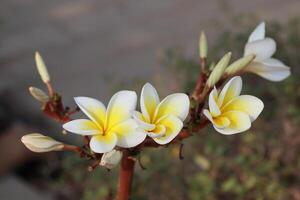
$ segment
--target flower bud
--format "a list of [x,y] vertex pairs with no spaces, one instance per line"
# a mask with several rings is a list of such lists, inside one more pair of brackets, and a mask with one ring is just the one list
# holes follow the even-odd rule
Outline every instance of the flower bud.
[[100,162],[100,165],[106,167],[107,169],[111,169],[115,167],[120,161],[122,157],[122,152],[117,150],[113,150],[111,151],[103,154],[103,155]]
[[209,70],[212,71],[214,69],[215,65],[215,63],[213,61],[209,66]]
[[232,75],[240,71],[245,68],[248,64],[254,60],[255,56],[254,54],[250,54],[237,60],[230,65],[226,68],[225,73],[228,75]]
[[210,75],[206,83],[209,88],[214,86],[220,79],[224,73],[225,70],[229,63],[231,56],[231,52],[225,54],[222,58],[216,65]]
[[35,58],[37,69],[40,75],[43,82],[46,83],[50,81],[50,77],[46,66],[42,58],[38,52],[35,53]]
[[43,103],[45,103],[49,101],[49,97],[45,92],[38,88],[34,87],[29,87],[29,91],[32,96],[37,100]]
[[199,50],[200,58],[206,58],[207,56],[208,47],[207,43],[207,39],[205,34],[203,30],[200,35],[199,42]]
[[24,135],[21,139],[22,143],[30,150],[34,152],[40,153],[44,152],[57,151],[63,150],[64,146],[64,144],[53,139],[53,138],[37,133],[30,133],[32,134]]

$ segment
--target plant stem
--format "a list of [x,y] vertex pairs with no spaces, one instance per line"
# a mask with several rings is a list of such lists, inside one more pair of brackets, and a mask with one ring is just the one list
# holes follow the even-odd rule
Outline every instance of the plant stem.
[[117,196],[117,200],[129,200],[130,196],[132,181],[134,169],[135,162],[134,160],[130,158],[128,151],[124,151],[121,163],[119,175],[119,182]]
[[194,90],[192,96],[193,99],[198,100],[198,96],[201,92],[203,88],[205,81],[206,76],[205,72],[206,62],[206,58],[201,58],[200,61],[200,71],[198,79]]
[[55,93],[54,89],[50,81],[46,82],[46,85],[48,89],[49,95],[51,97],[53,97]]

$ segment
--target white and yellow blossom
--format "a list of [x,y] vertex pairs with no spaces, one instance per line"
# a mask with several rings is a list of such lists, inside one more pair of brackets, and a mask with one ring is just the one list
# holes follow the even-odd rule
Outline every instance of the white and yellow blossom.
[[255,59],[243,70],[254,73],[262,77],[271,81],[281,81],[286,78],[290,75],[290,68],[283,63],[277,59],[273,58],[272,57],[276,50],[276,42],[271,38],[265,36],[265,22],[261,22],[255,29],[251,34],[245,47],[244,52],[244,57],[251,54],[255,54]]
[[177,93],[169,95],[160,102],[159,97],[155,88],[151,84],[147,83],[142,88],[141,96],[140,100],[141,112],[136,111],[133,115],[134,119],[138,122],[139,126],[145,131],[148,136],[153,138],[156,143],[161,144],[166,144],[172,141],[178,134],[181,130],[183,126],[183,122],[188,115],[190,102],[188,96],[182,93]]
[[209,96],[209,110],[204,109],[203,114],[210,120],[214,127],[216,131],[222,134],[228,135],[243,132],[247,130],[251,127],[251,122],[253,122],[259,115],[262,112],[264,105],[262,101],[256,97],[248,95],[240,95],[242,88],[242,81],[241,77],[237,76],[231,79],[223,88],[219,93],[216,88],[212,90]]
[[92,136],[90,143],[90,147],[94,152],[101,153],[105,153],[111,151],[116,146],[127,148],[133,147],[141,143],[145,139],[146,135],[144,132],[137,130],[138,126],[136,122],[131,117],[132,113],[136,107],[137,97],[135,92],[131,91],[121,91],[114,94],[108,105],[107,110],[101,102],[95,99],[87,97],[75,97],[75,101],[80,108],[90,119],[77,119],[64,124],[63,128],[70,132],[82,135],[88,135]]
[[22,143],[30,150],[34,152],[40,153],[54,151],[58,151],[63,150],[64,146],[64,144],[53,139],[53,138],[37,133],[30,133],[32,134],[24,135],[21,139]]

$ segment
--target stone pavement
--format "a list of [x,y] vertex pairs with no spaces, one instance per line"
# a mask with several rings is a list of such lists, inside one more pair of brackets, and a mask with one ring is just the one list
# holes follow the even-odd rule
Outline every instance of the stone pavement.
[[[37,110],[37,104],[28,96],[27,87],[33,85],[40,86],[41,82],[36,71],[34,63],[34,51],[39,50],[43,56],[49,68],[56,88],[63,93],[68,103],[72,104],[72,96],[85,95],[106,100],[112,93],[113,85],[119,82],[125,83],[136,78],[140,80],[150,81],[154,80],[157,73],[166,78],[165,84],[170,85],[171,80],[158,61],[159,52],[163,48],[179,46],[190,56],[196,56],[199,30],[205,30],[210,41],[217,37],[223,28],[228,27],[236,28],[232,22],[232,16],[251,15],[258,22],[262,20],[277,20],[283,22],[291,17],[299,16],[300,0],[254,0],[250,1],[242,0],[147,0],[71,0],[1,0],[0,13],[0,91],[10,89],[19,96],[22,102],[32,106]],[[133,87],[122,85],[123,89]]]
[[197,42],[199,31],[205,29],[210,39],[215,37],[222,28],[231,26],[231,16],[242,14],[253,14],[257,19],[266,20],[270,19],[283,21],[290,17],[299,15],[300,0],[275,0],[253,1],[231,0],[224,1],[220,0],[153,0],[149,1],[125,0],[105,0],[100,1],[58,0],[45,1],[35,0],[2,0],[0,10],[0,90],[9,87],[24,96],[28,86],[35,84],[40,84],[34,65],[34,51],[39,50],[46,61],[58,89],[63,92],[68,99],[77,95],[89,95],[105,100],[112,92],[109,86],[112,81],[127,80],[138,77],[142,79],[151,81],[154,75],[161,72],[161,67],[158,62],[158,55],[160,49],[172,46],[181,46],[188,55],[196,55]]

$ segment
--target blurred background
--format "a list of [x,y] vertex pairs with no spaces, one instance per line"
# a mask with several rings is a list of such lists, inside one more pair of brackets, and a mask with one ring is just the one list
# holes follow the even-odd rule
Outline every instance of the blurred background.
[[141,159],[146,171],[136,166],[133,188],[133,199],[171,199],[175,200],[190,199],[226,200],[239,199],[277,200],[300,199],[300,136],[299,131],[300,109],[300,70],[298,66],[300,62],[300,0],[266,0],[262,1],[220,0],[154,0],[150,1],[124,0],[79,1],[55,0],[48,1],[32,0],[2,0],[0,9],[0,195],[2,200],[16,200],[21,199],[77,200],[112,199],[115,193],[118,172],[117,168],[109,172],[103,168],[97,168],[93,173],[87,172],[88,162],[70,153],[33,154],[23,147],[20,141],[21,136],[32,131],[47,134],[59,140],[79,145],[82,138],[69,134],[62,134],[61,125],[41,114],[39,103],[32,99],[28,92],[28,86],[34,86],[45,89],[36,70],[34,59],[34,51],[40,51],[48,67],[56,90],[62,94],[65,104],[71,107],[75,106],[72,97],[84,95],[99,99],[106,104],[111,94],[121,89],[130,89],[139,91],[145,82],[151,82],[159,91],[161,97],[177,91],[191,92],[197,77],[199,67],[198,60],[198,37],[201,30],[205,30],[209,41],[209,62],[217,61],[224,52],[232,51],[235,59],[243,55],[243,47],[249,34],[260,21],[267,21],[267,35],[274,37],[278,44],[276,57],[292,67],[292,75],[285,81],[278,83],[272,83],[253,75],[244,75],[244,93],[256,95],[264,101],[266,106],[262,115],[248,132],[228,137],[221,135],[210,128],[203,130],[200,136],[190,138],[184,142],[183,160],[178,159],[179,146],[174,145],[169,148],[150,149],[142,153]]

